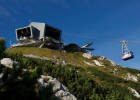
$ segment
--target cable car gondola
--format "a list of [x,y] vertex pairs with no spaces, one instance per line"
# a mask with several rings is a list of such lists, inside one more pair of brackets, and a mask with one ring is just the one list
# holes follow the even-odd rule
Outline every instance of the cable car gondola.
[[127,45],[128,41],[121,41],[122,45],[122,60],[126,61],[127,60],[134,58],[133,52],[128,49]]

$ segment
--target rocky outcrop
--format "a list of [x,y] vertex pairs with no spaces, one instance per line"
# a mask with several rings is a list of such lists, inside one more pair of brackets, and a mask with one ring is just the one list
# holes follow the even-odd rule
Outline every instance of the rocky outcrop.
[[126,80],[130,80],[136,82],[138,81],[138,78],[136,76],[129,73],[128,73],[123,77],[122,78]]
[[15,61],[14,61],[10,58],[3,58],[0,62],[0,63],[6,67],[10,68],[14,68],[12,67],[17,66],[15,67],[19,66],[19,63]]
[[114,75],[117,75],[118,73],[118,68],[116,67],[114,67],[113,70]]
[[117,66],[119,64],[117,64],[113,61],[108,59],[103,56],[100,56],[98,59],[99,61],[102,60],[100,61],[104,60],[108,60],[111,64],[113,66]]
[[117,66],[117,65],[114,61],[110,60],[109,60],[112,66]]
[[140,98],[140,94],[134,89],[130,87],[128,88],[135,97]]
[[89,63],[91,62],[84,61],[84,63],[90,66],[95,66],[95,64],[93,63]]
[[137,74],[138,77],[140,77],[140,74]]
[[46,87],[50,85],[54,86],[53,87],[52,89],[53,89],[54,96],[58,98],[60,100],[77,100],[77,98],[69,92],[68,88],[66,87],[55,78],[51,77],[52,76],[47,76],[41,75],[41,78],[38,79],[38,83],[42,86]]
[[32,58],[44,60],[50,60],[50,58],[46,57],[44,57],[36,56],[31,54],[29,55],[23,55],[23,56]]
[[98,66],[104,66],[102,63],[97,60],[93,60],[94,63]]
[[64,60],[60,63],[63,65],[67,65],[66,61]]
[[86,52],[88,53],[83,53],[83,57],[90,59],[93,57],[92,53],[90,52]]
[[101,56],[97,59],[100,60],[104,60],[107,59],[103,56]]

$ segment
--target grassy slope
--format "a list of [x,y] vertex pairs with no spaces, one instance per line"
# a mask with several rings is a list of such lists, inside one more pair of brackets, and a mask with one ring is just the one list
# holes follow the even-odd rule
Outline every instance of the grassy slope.
[[[113,71],[114,68],[108,60],[103,60],[102,62],[105,66],[106,67],[94,66],[89,66],[84,63],[84,61],[86,61],[92,63],[94,62],[92,61],[96,59],[100,56],[95,56],[91,59],[88,59],[83,57],[81,52],[67,53],[67,52],[52,50],[53,49],[42,48],[26,47],[20,47],[16,48],[11,48],[6,50],[6,52],[11,53],[20,53],[28,55],[31,54],[37,56],[43,57],[47,57],[54,61],[55,63],[57,60],[62,61],[64,60],[65,61],[69,64],[70,64],[74,65],[79,66],[85,69],[85,70],[89,76],[93,75],[93,69],[98,70],[105,73],[106,74],[110,76],[114,76]],[[126,75],[126,73],[130,73],[134,75],[137,75],[140,71],[138,70],[128,68],[124,68],[120,66],[116,66],[118,70],[116,75],[115,76],[115,77],[120,78],[124,75]],[[98,76],[100,75],[95,76],[97,77],[93,77],[95,80],[101,83],[101,80]],[[140,83],[140,81],[139,81],[136,83]],[[94,74],[96,74],[95,72],[94,70]],[[90,69],[92,70],[89,70]]]
[[[83,62],[86,61],[92,63],[94,62],[92,61],[96,59],[100,56],[95,56],[91,59],[84,58],[82,55],[84,53],[80,52],[68,53],[61,51],[54,50],[45,48],[39,48],[29,47],[31,48],[27,47],[19,47],[17,48],[11,48],[6,50],[6,52],[11,53],[20,53],[28,55],[32,54],[33,55],[43,57],[47,57],[54,61],[55,63],[57,60],[61,62],[62,61],[66,61],[66,63],[82,67],[86,69],[89,67],[93,67],[98,69],[104,72],[107,72],[109,74],[113,74],[113,70],[114,68],[108,60],[103,60],[102,62],[105,66],[106,67],[93,66],[89,66]],[[140,71],[138,70],[128,68],[124,68],[120,66],[117,66],[118,71],[119,72],[115,75],[120,76],[124,75],[129,72],[130,73],[134,75],[140,74]]]
[[18,47],[20,48],[15,48],[7,49],[6,52],[13,53],[20,53],[28,55],[32,54],[33,55],[43,57],[47,57],[54,61],[60,60],[58,61],[63,61],[63,60],[70,64],[80,66],[81,64],[81,66],[85,65],[83,62],[83,60],[86,60],[84,61],[89,60],[83,57],[81,57],[82,53],[77,52],[73,53],[67,53],[60,51],[53,50],[51,49],[43,48],[39,48],[29,47],[31,48],[27,47],[29,48],[25,47]]
[[140,73],[140,71],[133,69],[128,68],[124,68],[120,66],[117,66],[118,70],[119,70],[117,75],[114,76],[113,71],[112,71],[114,67],[112,66],[108,60],[103,60],[102,62],[105,66],[106,67],[92,66],[88,66],[82,62],[85,61],[92,62],[92,60],[94,60],[98,58],[100,56],[95,56],[91,59],[89,59],[82,57],[82,53],[77,52],[73,53],[67,53],[62,51],[58,51],[45,48],[36,48],[30,47],[32,48],[23,47],[19,47],[21,48],[15,48],[7,49],[6,52],[9,53],[15,53],[30,54],[38,56],[51,58],[54,61],[56,61],[56,59],[59,59],[59,61],[63,61],[64,60],[68,63],[73,65],[80,66],[83,68],[84,68],[86,75],[90,77],[95,81],[101,85],[103,86],[107,86],[107,84],[109,85],[116,84],[120,86],[127,87],[131,87],[135,89],[140,93],[140,88],[138,87],[140,82],[135,83],[135,82],[130,81],[126,81],[121,78],[121,75],[123,75],[129,72],[130,73],[134,75]]

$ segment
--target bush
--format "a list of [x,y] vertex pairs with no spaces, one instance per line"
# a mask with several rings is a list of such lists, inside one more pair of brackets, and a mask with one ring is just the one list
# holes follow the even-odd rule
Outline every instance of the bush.
[[5,39],[4,38],[0,38],[0,57],[1,59],[4,55],[4,50],[6,49],[5,44]]
[[64,50],[66,50],[68,52],[79,52],[80,51],[80,47],[76,44],[72,43],[64,46]]
[[[53,87],[52,85],[50,85],[46,87],[41,87],[40,91],[39,91],[39,94],[40,94],[40,100],[52,100],[52,96],[53,96],[53,90],[52,89]],[[57,98],[55,99],[55,98],[53,100],[58,100]],[[56,97],[54,96],[54,97]]]

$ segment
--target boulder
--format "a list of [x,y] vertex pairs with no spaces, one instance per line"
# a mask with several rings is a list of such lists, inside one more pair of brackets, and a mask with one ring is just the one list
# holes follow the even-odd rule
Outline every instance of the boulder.
[[53,92],[55,97],[56,97],[60,100],[77,100],[77,98],[69,92],[68,88],[66,87],[55,78],[54,78],[50,76],[40,75],[42,76],[38,79],[38,83],[42,86],[46,87],[50,85],[52,85]]
[[41,78],[45,80],[52,80],[54,78],[50,76],[41,75]]
[[83,53],[83,57],[90,59],[93,57],[92,53],[90,52],[86,52],[88,53]]
[[62,63],[62,65],[66,65],[67,64],[66,61],[63,60]]
[[97,60],[93,60],[94,63],[98,66],[105,66]]
[[41,87],[47,87],[48,85],[48,83],[43,80],[45,79],[42,78],[40,78],[37,80]]
[[140,75],[140,74],[137,74],[138,78]]
[[115,75],[119,72],[118,71],[117,67],[114,67],[113,70],[114,75]]
[[77,100],[77,98],[71,94],[72,93],[65,91],[61,90],[57,92],[56,91],[55,95],[58,99],[63,100]]
[[53,86],[53,92],[56,92],[60,90],[68,91],[68,89],[63,85],[55,78],[51,79],[53,80],[48,80],[48,84],[54,85]]
[[28,70],[24,68],[22,70],[23,72],[27,72]]
[[134,89],[130,87],[128,87],[128,88],[135,97],[140,98],[140,94]]
[[3,58],[0,62],[0,63],[6,67],[11,68],[13,68],[14,62],[12,59],[8,58]]

